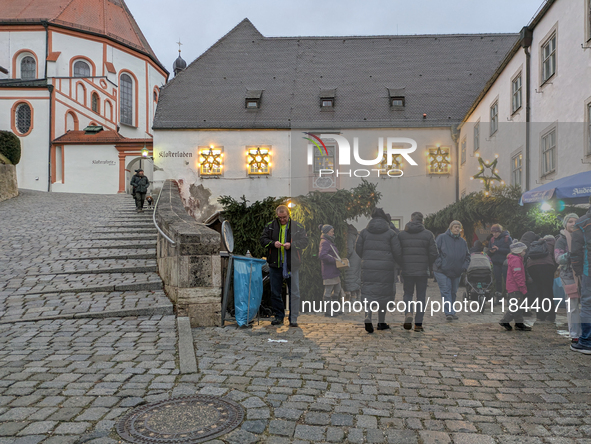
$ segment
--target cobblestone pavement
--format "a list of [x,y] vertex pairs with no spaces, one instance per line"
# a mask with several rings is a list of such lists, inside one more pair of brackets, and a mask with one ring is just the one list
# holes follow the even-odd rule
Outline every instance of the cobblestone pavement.
[[[150,217],[133,213],[129,196],[83,196],[23,192],[19,198],[0,203],[0,346],[0,444],[113,444],[123,442],[114,432],[115,423],[136,405],[196,393],[224,396],[239,402],[247,411],[241,427],[215,440],[213,444],[344,442],[352,443],[455,444],[591,444],[591,377],[589,357],[568,350],[568,339],[561,335],[565,320],[562,310],[556,324],[534,324],[532,332],[506,332],[497,325],[501,313],[459,314],[459,321],[447,322],[439,315],[425,317],[425,333],[403,330],[401,314],[386,317],[392,328],[369,335],[363,329],[363,314],[349,314],[330,319],[308,313],[299,317],[300,328],[274,327],[267,320],[246,329],[224,328],[192,329],[199,372],[187,375],[178,373],[177,336],[174,315],[156,315],[12,322],[37,313],[37,318],[52,312],[99,313],[122,307],[160,304],[159,290],[68,291],[59,293],[30,293],[34,285],[48,285],[64,274],[71,285],[80,290],[95,277],[113,273],[113,287],[120,284],[117,274],[153,273],[154,251],[137,244],[132,248],[83,248],[85,240],[100,242],[105,230],[131,234],[152,228],[133,225]],[[430,282],[428,296],[437,300],[437,287]]]

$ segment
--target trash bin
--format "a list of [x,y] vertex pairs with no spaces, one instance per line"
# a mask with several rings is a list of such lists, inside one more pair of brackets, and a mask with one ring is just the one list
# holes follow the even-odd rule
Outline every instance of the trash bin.
[[263,291],[262,266],[267,262],[261,259],[239,256],[234,256],[234,294],[235,316],[238,326],[246,326],[254,317],[258,312],[261,302]]

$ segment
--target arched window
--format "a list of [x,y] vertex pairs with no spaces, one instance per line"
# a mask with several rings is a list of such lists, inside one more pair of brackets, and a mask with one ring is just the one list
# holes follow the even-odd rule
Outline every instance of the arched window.
[[17,130],[20,134],[24,134],[28,133],[31,127],[31,110],[30,106],[26,103],[21,103],[16,107],[15,112],[15,125]]
[[133,82],[131,78],[128,74],[122,74],[120,78],[120,119],[121,123],[129,125],[133,125]]
[[100,113],[100,101],[99,97],[97,93],[93,92],[91,96],[91,109],[96,113]]
[[74,77],[90,77],[91,75],[91,71],[89,66],[86,62],[79,60],[74,63]]
[[158,94],[156,90],[154,90],[153,94],[153,98],[154,102],[158,102]]
[[109,101],[105,100],[104,109],[104,114],[105,118],[110,119],[108,120],[113,120],[113,109],[111,104]]
[[21,79],[26,80],[36,79],[36,64],[35,59],[31,56],[25,56],[21,61]]

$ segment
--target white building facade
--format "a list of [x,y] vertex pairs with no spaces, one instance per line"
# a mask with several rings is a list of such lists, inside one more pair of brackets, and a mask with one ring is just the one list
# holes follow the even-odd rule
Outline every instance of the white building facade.
[[507,184],[520,186],[525,192],[547,182],[591,170],[591,141],[589,128],[591,123],[591,15],[591,0],[548,0],[521,34],[521,41],[515,45],[474,103],[461,125],[460,143],[465,143],[465,155],[460,157],[460,188],[467,193],[483,189],[480,180],[470,180],[479,170],[478,156],[490,163],[498,156],[497,173]]
[[[157,59],[123,0],[87,2],[73,1],[35,1],[26,3],[4,0],[5,5],[0,24],[0,129],[13,131],[21,139],[22,157],[17,169],[19,187],[44,191],[95,193],[110,193],[125,192],[132,167],[138,165],[143,150],[148,150],[148,158],[152,155],[152,124],[161,86],[167,81],[168,73]],[[145,169],[151,173],[150,160],[144,160]],[[85,134],[84,127],[101,127]]]

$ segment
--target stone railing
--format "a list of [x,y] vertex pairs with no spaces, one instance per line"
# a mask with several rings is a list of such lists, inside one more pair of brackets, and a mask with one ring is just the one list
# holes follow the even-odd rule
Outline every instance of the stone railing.
[[219,326],[221,321],[221,294],[222,278],[220,248],[220,234],[196,221],[186,213],[179,191],[177,181],[167,180],[163,185],[155,217],[157,225],[174,241],[174,245],[158,232],[157,253],[158,271],[164,282],[166,293],[175,305],[178,316],[189,316],[192,327]]
[[17,196],[18,194],[17,178],[16,169],[15,165],[5,164],[0,163],[0,201],[6,200]]

